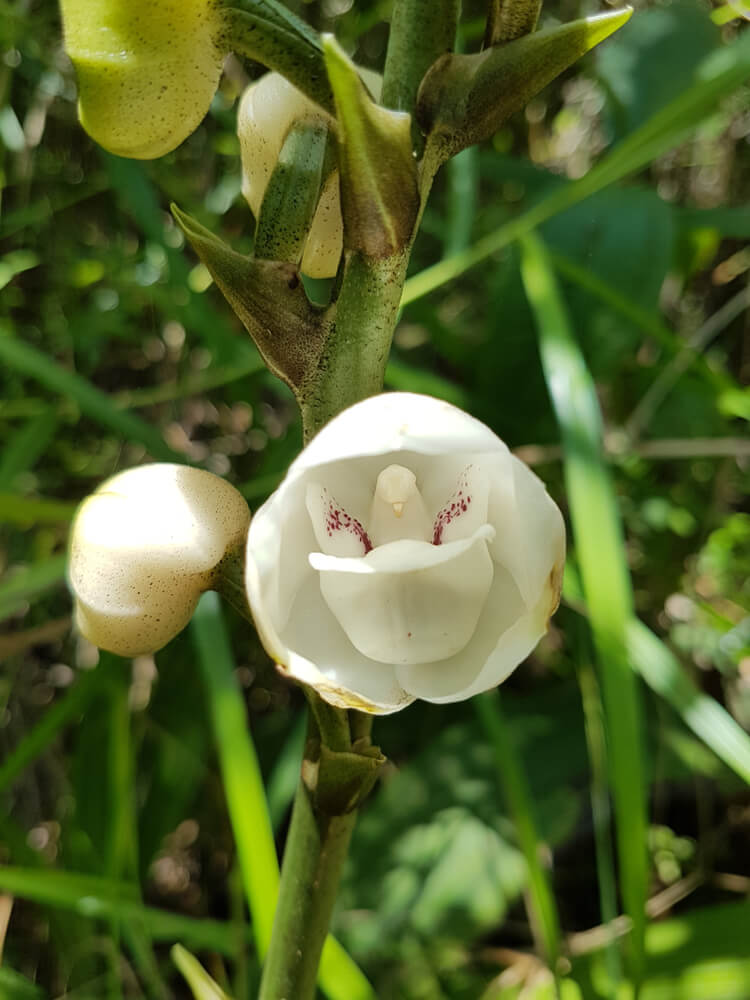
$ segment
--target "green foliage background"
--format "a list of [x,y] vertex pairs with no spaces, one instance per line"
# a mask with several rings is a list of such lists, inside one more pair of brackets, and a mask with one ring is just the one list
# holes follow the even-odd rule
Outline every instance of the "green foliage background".
[[[263,367],[249,340],[183,242],[166,209],[172,199],[242,251],[252,247],[253,220],[241,196],[234,102],[253,67],[231,60],[208,119],[175,153],[149,164],[117,159],[93,145],[76,124],[74,78],[60,46],[58,12],[49,0],[0,1],[0,382],[0,796],[0,997],[181,997],[189,994],[168,953],[181,941],[235,998],[251,996],[260,969],[246,915],[236,844],[253,855],[253,799],[243,828],[231,824],[216,750],[236,761],[242,739],[222,727],[199,623],[156,656],[129,663],[96,653],[72,634],[63,571],[67,526],[78,501],[121,467],[175,455],[230,478],[255,507],[270,493],[301,445],[293,398]],[[488,144],[462,153],[440,175],[417,243],[387,386],[432,393],[476,413],[535,467],[567,514],[573,497],[572,467],[565,489],[560,433],[541,364],[560,314],[596,385],[604,423],[604,450],[627,540],[617,557],[630,569],[636,613],[679,656],[678,681],[661,644],[631,643],[629,663],[649,681],[640,683],[646,775],[633,791],[648,798],[649,912],[656,920],[646,929],[644,1000],[746,1000],[750,993],[749,745],[729,719],[750,727],[750,515],[742,508],[748,485],[748,276],[750,272],[750,59],[746,24],[694,0],[640,6],[629,25],[547,90]],[[383,999],[552,997],[541,954],[561,948],[562,996],[606,997],[630,967],[601,923],[621,912],[628,890],[608,829],[608,790],[600,682],[610,663],[597,661],[573,572],[549,637],[502,688],[502,705],[417,705],[376,723],[375,736],[392,762],[358,823],[333,930]],[[224,627],[213,604],[203,612],[231,641],[223,666],[242,694],[281,848],[302,740],[302,697],[277,676],[251,630],[227,609]],[[388,3],[306,3],[304,16],[337,35],[363,65],[383,65]],[[737,65],[725,88],[712,92],[701,69],[731,51]],[[464,48],[476,48],[483,29],[481,4],[466,3],[462,24]],[[570,20],[591,8],[562,1],[544,7],[543,18]],[[615,569],[603,554],[598,566],[581,565],[607,593]],[[579,179],[603,163],[597,191],[583,201]],[[547,872],[559,917],[540,921]],[[565,367],[558,373],[573,402],[585,394]],[[728,711],[716,716],[689,693],[699,689]],[[542,244],[514,241],[539,220]],[[545,278],[550,295],[530,294],[532,274]]]

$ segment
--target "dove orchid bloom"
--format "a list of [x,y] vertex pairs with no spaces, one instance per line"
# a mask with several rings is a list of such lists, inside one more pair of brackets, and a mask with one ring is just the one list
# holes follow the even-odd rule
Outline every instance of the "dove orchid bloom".
[[544,633],[558,602],[564,555],[564,519],[539,479],[482,423],[447,403],[411,393],[388,393],[363,401],[340,414],[318,434],[292,465],[284,482],[255,516],[249,530],[246,566],[249,603],[265,647],[290,676],[315,688],[331,704],[382,714],[396,711],[418,698],[440,703],[461,700],[499,684],[529,654]]

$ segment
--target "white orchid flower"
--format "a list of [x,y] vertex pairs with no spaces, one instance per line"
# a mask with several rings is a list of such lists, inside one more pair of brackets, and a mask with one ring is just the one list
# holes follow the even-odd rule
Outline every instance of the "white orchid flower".
[[134,656],[159,650],[189,622],[201,593],[213,586],[216,568],[228,551],[244,542],[250,517],[246,501],[233,486],[210,472],[172,464],[151,464],[127,470],[104,482],[79,508],[71,532],[68,579],[75,598],[77,626],[82,634],[99,647],[123,656]]
[[291,677],[316,689],[331,704],[382,714],[396,711],[418,698],[440,703],[461,700],[499,684],[529,654],[543,634],[558,603],[564,558],[565,533],[562,516],[540,481],[489,428],[457,408],[432,398],[408,393],[389,393],[365,400],[340,414],[318,434],[291,466],[281,486],[255,514],[248,535],[246,566],[248,597],[258,630],[269,653]]

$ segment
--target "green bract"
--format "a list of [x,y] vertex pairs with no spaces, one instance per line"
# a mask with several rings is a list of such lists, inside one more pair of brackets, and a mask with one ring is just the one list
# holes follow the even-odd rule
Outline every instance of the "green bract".
[[141,159],[157,158],[177,147],[198,126],[208,109],[219,82],[224,54],[221,44],[223,22],[219,6],[207,0],[61,0],[66,49],[75,67],[79,91],[79,118],[89,135],[107,150],[122,156]]

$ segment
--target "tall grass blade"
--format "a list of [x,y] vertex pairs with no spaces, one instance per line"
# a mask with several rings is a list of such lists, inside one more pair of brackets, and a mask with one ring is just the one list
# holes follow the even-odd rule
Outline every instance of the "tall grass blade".
[[503,714],[500,693],[496,691],[474,698],[472,703],[495,753],[499,779],[509,806],[518,840],[525,858],[528,871],[532,924],[543,950],[548,965],[555,973],[560,952],[560,927],[558,914],[548,875],[541,861],[542,843],[538,835],[532,804],[532,797],[519,755]]
[[278,863],[259,764],[248,726],[244,701],[235,673],[235,664],[217,594],[207,593],[202,597],[191,623],[191,627],[208,704],[231,822],[258,954],[262,957],[266,954],[270,940],[279,882]]
[[601,419],[594,383],[572,334],[547,253],[539,238],[529,234],[522,243],[521,271],[526,293],[536,319],[544,375],[562,433],[566,482],[576,548],[600,670],[609,742],[610,777],[614,802],[621,887],[625,908],[632,922],[631,961],[634,980],[640,982],[643,959],[647,879],[645,791],[647,787],[643,757],[641,712],[635,675],[631,670],[626,647],[627,625],[633,614],[631,584],[626,560],[621,524],[612,482],[603,455]]

